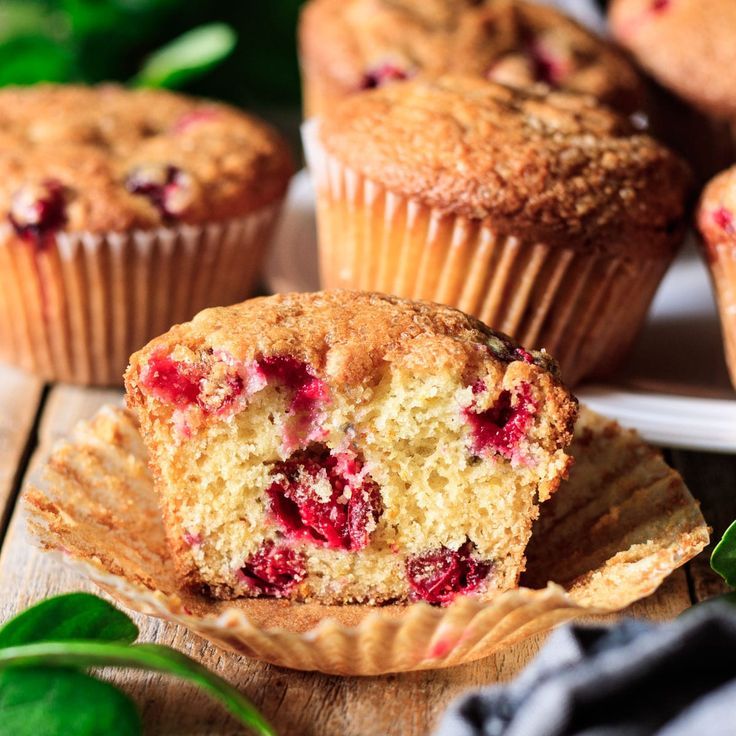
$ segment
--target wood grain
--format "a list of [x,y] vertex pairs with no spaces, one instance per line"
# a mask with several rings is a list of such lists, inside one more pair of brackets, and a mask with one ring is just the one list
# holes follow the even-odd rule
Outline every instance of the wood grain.
[[705,519],[712,528],[711,543],[708,548],[689,564],[688,568],[694,601],[698,602],[729,591],[728,585],[710,568],[709,559],[714,545],[719,541],[727,527],[736,519],[736,457],[732,455],[678,451],[671,451],[671,464],[683,475],[692,493],[700,502]]
[[18,474],[24,455],[32,440],[32,433],[43,391],[42,381],[12,367],[0,364],[0,543],[19,481]]
[[[452,699],[467,689],[503,681],[513,677],[536,653],[544,637],[537,637],[478,662],[447,670],[367,678],[344,678],[290,671],[225,653],[179,627],[136,615],[142,640],[167,644],[191,655],[232,682],[251,697],[283,735],[304,736],[422,736],[430,732]],[[167,677],[131,672],[106,673],[136,699],[142,709],[147,734],[234,734],[242,732],[220,707],[194,688]],[[15,511],[0,558],[0,621],[47,595],[74,590],[94,590],[90,584],[31,545],[20,510]],[[101,404],[120,399],[118,392],[86,390],[60,386],[49,392],[39,430],[39,445],[32,459],[26,481],[34,476],[53,442],[66,434],[78,419],[89,417]],[[690,605],[686,573],[680,570],[670,577],[656,594],[630,608],[629,614],[657,620],[671,619]]]

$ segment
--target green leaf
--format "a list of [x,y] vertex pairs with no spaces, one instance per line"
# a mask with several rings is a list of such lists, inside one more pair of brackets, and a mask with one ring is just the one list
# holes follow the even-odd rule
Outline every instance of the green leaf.
[[141,722],[136,707],[129,697],[110,684],[74,670],[39,668],[8,670],[0,673],[0,736],[109,736],[140,736]]
[[233,51],[238,38],[231,27],[223,23],[212,23],[188,31],[148,57],[141,70],[131,82],[136,87],[175,87],[194,77],[207,71]]
[[208,670],[203,666],[180,652],[161,645],[142,645],[126,646],[115,643],[73,642],[47,642],[0,649],[0,669],[24,667],[59,667],[63,668],[114,667],[133,668],[171,674],[195,683],[217,699],[236,717],[260,736],[274,736],[275,732],[246,697],[226,681]]
[[23,36],[13,38],[0,44],[0,86],[11,84],[33,84],[39,82],[67,82],[72,76],[74,64],[73,55],[65,45],[41,36]]
[[728,528],[720,541],[713,550],[710,561],[712,569],[720,575],[732,587],[736,587],[736,520]]
[[57,642],[75,640],[94,640],[129,644],[134,642],[138,636],[138,628],[127,615],[103,599],[87,593],[72,593],[47,599],[29,608],[6,623],[0,630],[0,649],[25,644],[40,642]]

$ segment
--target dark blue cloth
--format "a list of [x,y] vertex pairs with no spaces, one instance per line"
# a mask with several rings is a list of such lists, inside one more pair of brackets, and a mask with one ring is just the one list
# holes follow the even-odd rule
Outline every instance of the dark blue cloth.
[[696,607],[674,622],[657,624],[628,620],[610,628],[568,626],[553,633],[534,661],[512,682],[465,696],[450,707],[435,736],[736,736],[736,608],[724,603]]

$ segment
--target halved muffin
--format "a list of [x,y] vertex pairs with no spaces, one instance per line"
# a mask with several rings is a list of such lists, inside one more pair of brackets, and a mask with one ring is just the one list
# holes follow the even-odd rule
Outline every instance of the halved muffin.
[[137,413],[156,479],[171,549],[183,584],[219,597],[270,596],[335,603],[421,600],[444,604],[463,592],[487,596],[517,585],[537,508],[555,490],[571,461],[563,450],[571,440],[577,403],[557,377],[555,364],[545,353],[531,353],[462,312],[438,305],[361,292],[339,291],[274,296],[201,312],[192,322],[176,326],[134,355],[126,375],[129,406]]

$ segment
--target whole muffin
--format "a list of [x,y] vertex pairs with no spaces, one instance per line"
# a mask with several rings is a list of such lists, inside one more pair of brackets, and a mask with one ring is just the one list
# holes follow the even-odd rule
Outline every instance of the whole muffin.
[[727,360],[732,382],[736,388],[736,166],[714,177],[704,190],[698,207],[697,222],[702,238],[704,252],[711,274],[720,315]]
[[658,81],[700,109],[718,117],[736,120],[736,78],[730,71],[736,63],[736,47],[733,41],[736,30],[736,4],[731,0],[612,0],[609,10],[609,20],[614,35]]
[[322,286],[369,289],[453,305],[530,346],[549,350],[559,361],[567,383],[613,371],[635,336],[661,278],[682,240],[688,175],[685,166],[665,148],[645,135],[635,133],[624,119],[586,97],[555,92],[547,96],[468,77],[445,77],[434,80],[419,79],[369,92],[346,101],[306,129],[307,151],[316,186]]
[[544,354],[530,353],[457,310],[370,293],[342,292],[278,295],[202,312],[190,323],[178,325],[134,355],[126,375],[129,407],[137,413],[162,504],[169,543],[183,584],[221,597],[266,596],[335,603],[421,600],[445,604],[461,593],[488,597],[517,585],[538,504],[550,497],[571,462],[564,449],[571,440],[577,404],[558,379],[554,362]]
[[337,101],[352,93],[423,73],[430,77],[452,72],[471,75],[514,86],[540,85],[591,94],[628,114],[642,108],[644,101],[643,87],[637,72],[618,50],[552,7],[516,0],[312,0],[302,10],[299,29],[300,56],[306,117],[327,113]]
[[292,170],[291,157],[283,140],[267,125],[228,106],[153,90],[130,91],[116,86],[84,87],[42,86],[0,90],[0,358],[52,379],[91,384],[120,384],[129,353],[175,322],[184,321],[204,307],[238,301],[250,293]]

